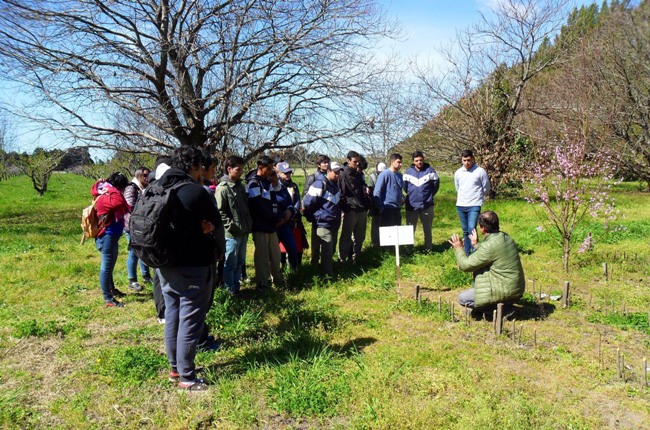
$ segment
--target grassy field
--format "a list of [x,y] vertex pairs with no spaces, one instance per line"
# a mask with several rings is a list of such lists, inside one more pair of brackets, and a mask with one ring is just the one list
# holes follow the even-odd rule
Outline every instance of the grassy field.
[[[79,246],[81,209],[89,202],[91,181],[71,174],[55,175],[45,196],[39,199],[25,176],[0,183],[0,428],[197,428],[230,428],[541,429],[650,428],[650,388],[643,388],[643,358],[650,356],[650,285],[650,199],[633,184],[620,184],[614,192],[623,217],[605,228],[597,221],[580,228],[577,241],[592,231],[595,249],[587,254],[573,254],[570,274],[561,271],[561,251],[549,233],[536,229],[542,224],[534,207],[521,200],[494,201],[484,207],[500,214],[503,229],[514,237],[521,249],[529,290],[514,312],[516,339],[512,339],[513,322],[506,322],[503,335],[496,337],[491,321],[466,321],[459,308],[449,305],[460,289],[470,286],[471,276],[459,273],[445,239],[459,231],[452,180],[444,175],[436,207],[433,253],[421,254],[422,232],[416,231],[416,251],[402,257],[401,284],[396,288],[394,258],[389,254],[367,248],[360,264],[336,267],[337,281],[323,284],[308,265],[288,277],[288,288],[258,295],[247,285],[245,299],[231,299],[219,290],[208,318],[223,346],[218,352],[199,353],[196,361],[213,387],[209,393],[193,395],[178,392],[168,379],[163,343],[163,326],[157,324],[150,288],[127,296],[125,309],[104,308],[98,284],[99,254],[91,241]],[[532,281],[545,294],[559,294],[565,280],[572,282],[572,305],[564,310],[556,300],[537,303],[531,292]],[[127,290],[126,243],[123,239],[115,275],[118,288]],[[422,302],[413,300],[414,285],[422,286]],[[621,355],[622,378],[617,367],[617,350]],[[603,277],[603,262],[608,262],[609,278]],[[255,272],[249,257],[249,275]]]

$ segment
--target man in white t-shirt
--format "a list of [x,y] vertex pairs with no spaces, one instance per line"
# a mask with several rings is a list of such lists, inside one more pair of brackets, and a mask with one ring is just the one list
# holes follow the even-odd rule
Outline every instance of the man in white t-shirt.
[[490,189],[490,183],[486,171],[477,165],[472,150],[464,150],[461,154],[462,167],[455,172],[454,178],[454,182],[457,193],[457,199],[456,206],[463,232],[465,254],[470,255],[473,249],[471,241],[468,236],[476,227],[479,214],[485,198],[488,194]]

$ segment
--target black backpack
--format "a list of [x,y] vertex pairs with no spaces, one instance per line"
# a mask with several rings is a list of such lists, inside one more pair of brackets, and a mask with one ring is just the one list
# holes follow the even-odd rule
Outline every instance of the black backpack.
[[148,266],[156,268],[160,267],[173,266],[177,256],[174,244],[178,233],[174,225],[178,206],[180,202],[176,199],[176,194],[179,188],[191,182],[181,181],[167,188],[163,187],[156,182],[152,183],[144,190],[134,206],[129,223],[130,240],[129,249],[133,250],[138,258]]

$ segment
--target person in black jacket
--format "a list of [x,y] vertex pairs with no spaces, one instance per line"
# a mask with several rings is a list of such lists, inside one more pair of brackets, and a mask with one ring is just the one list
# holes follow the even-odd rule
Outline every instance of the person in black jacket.
[[366,193],[364,181],[362,172],[357,168],[360,161],[360,155],[354,151],[349,151],[347,155],[347,165],[342,171],[338,182],[340,190],[340,206],[342,211],[341,232],[339,242],[339,259],[344,262],[350,260],[357,261],[361,253],[362,248],[366,235],[367,213],[369,202]]
[[173,151],[171,166],[158,180],[159,184],[166,188],[180,182],[188,183],[179,188],[173,202],[176,206],[173,221],[175,228],[175,236],[173,242],[177,255],[174,265],[155,269],[159,277],[165,303],[165,343],[168,360],[171,367],[170,379],[178,380],[179,388],[191,391],[202,391],[207,389],[205,382],[196,377],[194,360],[198,341],[203,329],[211,295],[214,275],[213,264],[225,252],[225,241],[223,237],[215,237],[213,232],[222,228],[221,219],[214,200],[198,182],[202,171],[203,156],[199,148],[189,146],[183,146]]

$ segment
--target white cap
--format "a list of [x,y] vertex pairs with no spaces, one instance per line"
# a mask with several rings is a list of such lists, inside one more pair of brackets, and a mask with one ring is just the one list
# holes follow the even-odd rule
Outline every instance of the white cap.
[[377,171],[380,172],[384,172],[382,171],[386,170],[387,166],[384,162],[380,162],[377,166]]
[[334,162],[330,162],[329,170],[331,170],[337,172],[341,170],[342,168],[339,164],[338,162],[332,161]]

